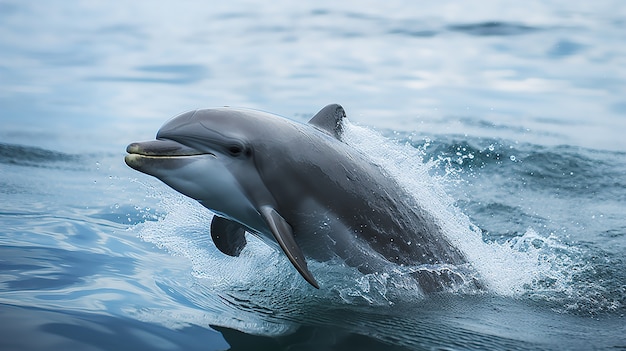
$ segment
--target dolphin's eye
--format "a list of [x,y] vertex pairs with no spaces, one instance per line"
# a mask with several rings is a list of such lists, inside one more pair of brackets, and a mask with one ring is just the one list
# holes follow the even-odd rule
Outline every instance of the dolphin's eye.
[[241,146],[237,145],[233,145],[229,147],[228,146],[228,151],[231,155],[235,156],[239,156],[243,152],[243,148]]

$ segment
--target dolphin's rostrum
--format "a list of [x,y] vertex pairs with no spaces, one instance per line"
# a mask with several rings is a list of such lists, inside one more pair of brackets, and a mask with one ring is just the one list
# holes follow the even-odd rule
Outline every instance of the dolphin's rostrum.
[[[227,255],[238,256],[246,244],[245,232],[256,235],[272,246],[279,246],[304,279],[318,289],[319,285],[307,264],[307,259],[326,261],[337,257],[364,273],[384,272],[391,264],[414,268],[410,274],[417,280],[424,291],[434,291],[453,284],[469,283],[478,285],[450,268],[467,264],[464,255],[449,243],[436,220],[428,213],[401,187],[378,166],[374,164],[358,151],[341,141],[344,125],[345,111],[339,104],[327,106],[315,115],[308,124],[301,124],[267,113],[254,110],[229,108],[201,109],[184,113],[168,121],[157,133],[156,140],[128,145],[125,161],[132,168],[160,179],[174,189],[196,200],[216,214],[211,224],[211,236],[217,248]],[[440,271],[435,267],[448,267]]]

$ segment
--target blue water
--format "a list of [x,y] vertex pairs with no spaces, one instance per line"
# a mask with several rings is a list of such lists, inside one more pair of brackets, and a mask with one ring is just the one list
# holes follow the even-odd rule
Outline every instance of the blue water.
[[[417,3],[408,1],[363,2],[357,1],[275,2],[263,5],[253,1],[205,2],[153,2],[22,1],[0,0],[0,349],[13,350],[433,350],[617,350],[626,348],[626,111],[626,8],[621,1],[481,1]],[[465,253],[484,279],[487,291],[449,291],[424,297],[415,287],[397,284],[391,271],[367,276],[339,262],[310,264],[323,288],[316,291],[300,278],[283,255],[252,239],[240,257],[226,257],[216,249],[207,233],[212,214],[156,180],[127,168],[123,162],[125,146],[132,141],[149,140],[169,117],[190,109],[228,105],[263,109],[303,123],[324,105],[335,102],[344,105],[350,121],[344,140],[382,166],[440,221],[451,241]]]

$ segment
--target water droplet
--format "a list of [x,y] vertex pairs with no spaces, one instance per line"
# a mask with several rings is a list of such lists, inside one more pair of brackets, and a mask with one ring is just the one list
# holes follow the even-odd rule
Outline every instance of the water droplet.
[[510,159],[511,161],[516,162],[516,156],[512,155],[511,154]]

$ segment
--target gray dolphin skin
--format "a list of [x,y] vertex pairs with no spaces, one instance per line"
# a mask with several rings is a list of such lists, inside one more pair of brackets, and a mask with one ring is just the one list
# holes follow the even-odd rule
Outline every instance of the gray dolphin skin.
[[452,284],[467,283],[465,278],[454,269],[435,269],[431,267],[454,267],[466,265],[467,261],[463,254],[449,243],[436,220],[428,213],[392,178],[358,151],[341,141],[345,112],[341,105],[333,104],[325,107],[305,125],[271,114],[254,110],[230,108],[202,109],[186,112],[167,121],[158,132],[154,141],[132,143],[127,147],[126,164],[134,169],[157,178],[179,192],[196,200],[216,214],[210,226],[212,239],[219,250],[227,255],[238,256],[246,244],[245,232],[258,236],[266,243],[282,250],[293,265],[306,281],[318,289],[319,285],[307,265],[308,258],[322,262],[338,258],[364,273],[385,272],[390,266],[415,267],[409,274],[415,278],[424,292],[437,291]]

